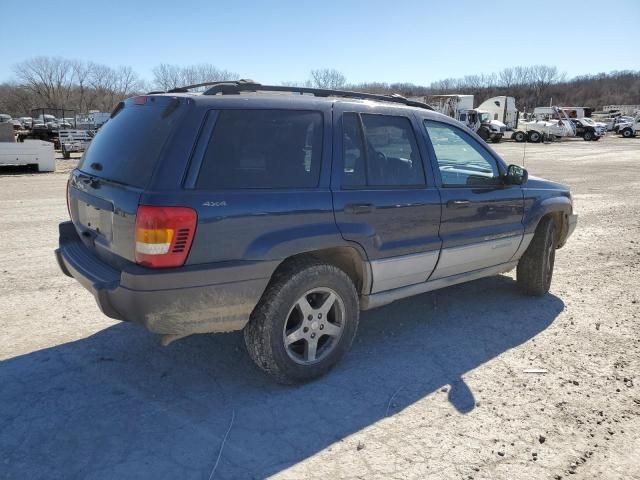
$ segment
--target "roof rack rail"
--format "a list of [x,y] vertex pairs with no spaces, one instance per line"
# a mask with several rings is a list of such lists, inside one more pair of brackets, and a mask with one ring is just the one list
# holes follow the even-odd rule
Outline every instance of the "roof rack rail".
[[242,85],[246,84],[257,85],[257,83],[252,80],[248,79],[242,79],[235,81],[213,81],[200,83],[196,84],[173,88],[166,91],[166,93],[185,93],[192,89],[197,88],[208,86],[215,86],[231,84],[232,85]]
[[[408,99],[398,94],[384,95],[333,89],[325,89],[306,87],[299,87],[264,85],[260,84],[251,80],[240,80],[238,81],[216,82],[210,82],[211,87],[202,94],[205,95],[213,95],[220,94],[224,95],[233,94],[239,94],[243,92],[283,92],[303,94],[309,94],[319,97],[327,97],[332,96],[358,99],[383,101],[402,104],[415,107],[433,110],[433,108],[424,103]],[[193,86],[170,90],[170,92],[179,91],[185,91],[189,88],[196,88]],[[200,84],[196,86],[205,86],[208,84]]]

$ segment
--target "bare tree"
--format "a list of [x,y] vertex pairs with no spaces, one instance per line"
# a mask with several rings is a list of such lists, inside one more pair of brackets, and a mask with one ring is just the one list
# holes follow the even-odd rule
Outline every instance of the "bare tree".
[[27,89],[33,93],[44,102],[44,107],[53,108],[62,108],[69,99],[70,94],[73,87],[74,74],[73,63],[69,60],[58,57],[38,57],[24,61],[16,65],[14,70],[18,81]]
[[340,72],[334,69],[319,69],[311,70],[310,75],[310,79],[312,86],[316,88],[339,89],[343,87],[346,83],[346,77]]

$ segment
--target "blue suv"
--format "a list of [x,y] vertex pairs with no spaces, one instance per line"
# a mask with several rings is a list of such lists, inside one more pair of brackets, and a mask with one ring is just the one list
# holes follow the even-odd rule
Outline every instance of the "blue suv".
[[188,87],[131,98],[119,104],[92,142],[68,181],[67,198],[71,221],[60,224],[60,241],[56,254],[61,270],[91,291],[102,311],[109,317],[139,323],[161,336],[164,344],[191,334],[243,330],[248,352],[259,367],[282,382],[305,381],[324,374],[349,350],[357,330],[360,311],[382,306],[399,299],[518,268],[516,281],[526,295],[544,295],[550,288],[556,249],[562,246],[577,225],[570,192],[564,185],[529,176],[522,167],[506,164],[481,138],[450,118],[432,111],[428,106],[396,96],[380,96],[352,92],[262,85],[247,81],[212,84],[204,94],[189,93]]

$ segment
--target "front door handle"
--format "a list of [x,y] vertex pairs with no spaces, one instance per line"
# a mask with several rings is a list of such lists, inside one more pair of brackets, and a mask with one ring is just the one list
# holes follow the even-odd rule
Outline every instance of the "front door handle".
[[447,203],[447,207],[450,208],[465,208],[470,206],[471,202],[467,200],[449,200]]
[[374,205],[369,203],[365,204],[349,204],[345,205],[344,209],[345,213],[352,214],[360,214],[371,213],[374,209]]

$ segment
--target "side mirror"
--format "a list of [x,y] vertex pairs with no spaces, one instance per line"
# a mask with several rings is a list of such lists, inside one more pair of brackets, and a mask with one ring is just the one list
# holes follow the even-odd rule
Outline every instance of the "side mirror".
[[505,183],[512,185],[522,185],[526,183],[528,179],[528,174],[527,170],[518,165],[512,164],[508,166],[507,171],[505,178]]

